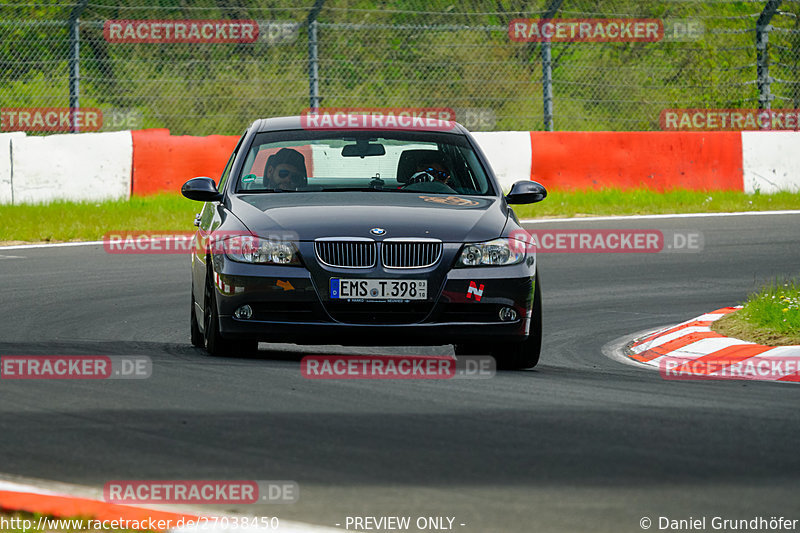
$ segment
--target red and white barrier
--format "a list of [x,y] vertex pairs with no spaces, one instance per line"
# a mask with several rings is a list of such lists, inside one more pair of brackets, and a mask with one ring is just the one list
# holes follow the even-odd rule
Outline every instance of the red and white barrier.
[[[553,190],[647,188],[659,191],[682,189],[705,191],[727,190],[768,193],[800,190],[800,132],[478,132],[474,135],[506,192],[514,182],[526,179],[536,180]],[[184,181],[194,176],[207,176],[218,179],[238,138],[234,136],[173,136],[164,129],[35,137],[18,134],[0,134],[0,203],[44,202],[56,199],[91,200],[147,195],[160,192],[177,192]]]
[[641,188],[663,191],[672,189],[707,190],[742,190],[742,142],[740,132],[531,132],[532,155],[531,178],[550,188],[564,190],[614,188],[624,189]]
[[60,135],[12,137],[10,143],[11,186],[14,203],[43,203],[55,200],[94,201],[126,198],[130,197],[132,152],[131,131],[108,133],[88,133],[76,135],[64,134]]
[[800,192],[800,132],[742,132],[742,150],[744,189],[746,193],[772,193],[780,191]]
[[171,136],[168,129],[152,129],[131,132],[133,144],[132,167],[132,195],[142,196],[164,191],[177,192],[185,181],[193,177],[206,176],[218,180],[238,140],[239,136],[226,136],[214,135],[205,137],[189,136]]
[[529,132],[510,132],[478,132],[472,133],[481,149],[489,160],[491,166],[503,189],[508,191],[513,183],[522,180],[529,179],[532,156],[532,145]]

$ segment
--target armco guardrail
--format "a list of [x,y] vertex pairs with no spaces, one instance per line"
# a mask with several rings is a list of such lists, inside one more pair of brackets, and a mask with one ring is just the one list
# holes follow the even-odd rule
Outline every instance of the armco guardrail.
[[[800,132],[480,132],[473,134],[493,167],[504,189],[520,179],[533,179],[554,190],[613,188],[647,188],[662,191],[676,188],[707,191],[722,190],[769,193],[780,191],[800,191]],[[171,136],[167,130],[140,130],[123,132],[28,137],[20,133],[0,134],[0,204],[45,202],[57,199],[90,201],[176,191],[186,179],[200,175],[218,178],[237,140],[235,136]]]

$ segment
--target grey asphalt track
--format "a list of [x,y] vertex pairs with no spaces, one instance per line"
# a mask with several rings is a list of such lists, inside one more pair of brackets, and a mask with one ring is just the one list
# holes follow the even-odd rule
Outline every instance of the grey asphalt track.
[[263,345],[258,359],[212,359],[188,344],[188,257],[172,255],[109,255],[99,246],[0,251],[0,355],[32,354],[148,355],[154,366],[151,379],[132,381],[0,381],[0,472],[100,487],[111,479],[290,479],[300,483],[300,502],[292,505],[224,507],[217,508],[333,526],[349,516],[454,516],[457,532],[641,532],[640,518],[650,517],[657,531],[659,517],[800,518],[800,387],[771,383],[663,381],[657,372],[625,365],[604,356],[600,347],[627,334],[680,322],[716,308],[736,304],[767,279],[800,271],[800,215],[763,216],[536,224],[536,228],[636,228],[703,232],[706,249],[693,254],[539,254],[546,328],[541,364],[534,371],[504,372],[488,380],[405,381],[309,381],[300,376],[299,358],[310,353],[452,353],[450,347],[384,349]]

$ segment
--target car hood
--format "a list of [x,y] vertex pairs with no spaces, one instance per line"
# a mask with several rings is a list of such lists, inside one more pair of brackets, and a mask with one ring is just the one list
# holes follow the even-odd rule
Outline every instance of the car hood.
[[[379,192],[282,192],[231,196],[231,208],[249,230],[261,236],[279,231],[294,234],[298,240],[307,241],[322,237],[421,238],[435,238],[447,242],[480,242],[500,237],[509,215],[503,201],[495,197],[465,196],[450,196],[431,194]],[[385,229],[385,234],[377,236],[371,233],[372,228]]]

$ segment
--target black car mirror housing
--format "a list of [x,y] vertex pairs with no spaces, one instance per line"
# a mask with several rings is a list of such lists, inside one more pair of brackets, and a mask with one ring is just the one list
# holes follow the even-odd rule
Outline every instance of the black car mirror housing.
[[383,145],[378,143],[371,143],[358,140],[356,144],[345,145],[342,149],[341,157],[362,157],[360,158],[375,156],[381,156],[386,154],[385,149]]
[[217,190],[214,180],[208,177],[197,177],[191,179],[184,183],[181,189],[182,195],[189,199],[198,201],[209,202],[222,200],[223,194]]
[[529,204],[541,201],[547,197],[547,191],[544,186],[537,182],[533,181],[520,181],[513,184],[510,191],[506,196],[506,201],[510,204]]

